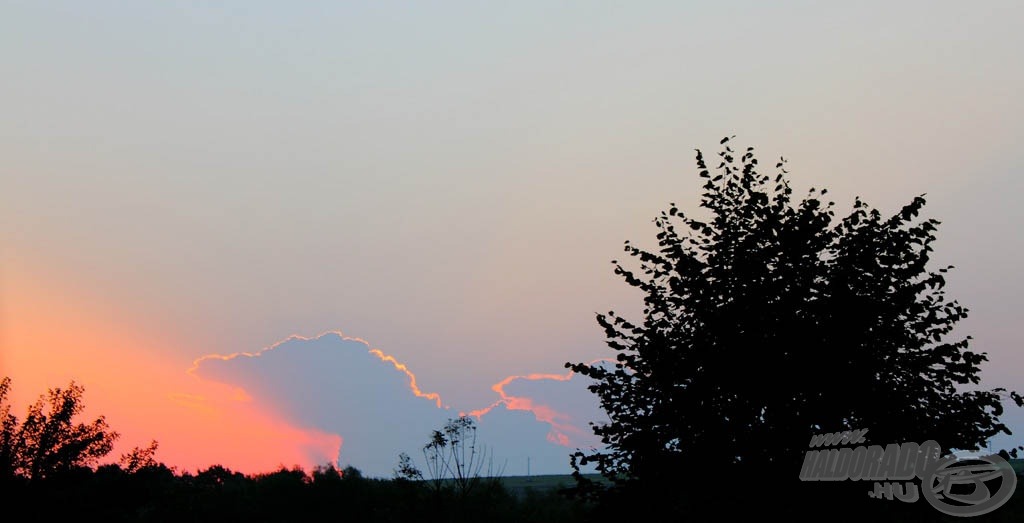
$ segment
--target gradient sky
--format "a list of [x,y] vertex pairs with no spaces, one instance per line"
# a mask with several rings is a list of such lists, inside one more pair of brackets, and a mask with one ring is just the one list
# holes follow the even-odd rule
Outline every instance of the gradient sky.
[[[84,2],[0,1],[0,374],[13,376],[15,398],[22,403],[74,377],[84,384],[90,412],[106,414],[128,447],[159,439],[163,457],[190,468],[215,458],[246,471],[321,458],[340,446],[346,429],[329,420],[342,407],[336,396],[308,394],[297,400],[289,383],[303,383],[324,368],[316,360],[287,380],[265,366],[236,364],[228,374],[187,373],[201,356],[256,352],[296,335],[315,345],[320,334],[338,330],[392,356],[454,411],[482,409],[501,398],[491,387],[512,375],[563,374],[562,363],[610,356],[593,313],[638,310],[637,295],[610,271],[626,239],[650,246],[655,232],[650,220],[671,201],[694,210],[699,200],[693,148],[713,152],[722,136],[736,135],[736,146],[755,146],[765,165],[785,155],[794,188],[828,187],[841,211],[858,195],[887,213],[927,192],[926,215],[941,220],[934,265],[955,264],[947,291],[972,311],[959,330],[990,356],[984,384],[1024,389],[1020,321],[1024,300],[1021,183],[1024,129],[1021,2],[620,2],[422,2]],[[494,449],[509,456],[550,452],[542,441],[536,448]],[[548,390],[566,381],[518,380]],[[398,387],[410,395],[404,374],[391,366]],[[391,365],[361,352],[365,365]],[[381,428],[391,421],[385,411],[374,411]],[[336,371],[341,381],[354,377],[347,367]]]

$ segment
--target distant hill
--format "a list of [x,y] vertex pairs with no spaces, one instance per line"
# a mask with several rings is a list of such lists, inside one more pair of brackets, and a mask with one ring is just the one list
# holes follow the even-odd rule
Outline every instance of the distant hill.
[[[503,485],[513,493],[521,494],[530,488],[539,491],[545,491],[569,487],[573,486],[575,481],[571,475],[563,475],[508,476],[500,478]],[[1024,459],[1010,459],[1010,464],[1017,474],[1024,474]],[[607,483],[607,479],[600,475],[601,474],[584,474],[584,477],[600,483]]]
[[[515,476],[503,477],[499,479],[505,487],[514,494],[521,495],[528,490],[548,491],[575,486],[575,481],[572,475],[564,474],[566,475],[545,475]],[[583,476],[596,482],[602,483],[606,483],[608,480],[599,474],[584,474]]]
[[[500,481],[509,491],[517,495],[523,495],[527,490],[550,491],[573,486],[575,481],[571,475],[565,474],[563,475],[549,475],[515,476],[501,477]],[[1010,464],[1017,474],[1024,474],[1024,459],[1011,459]],[[599,474],[584,474],[584,477],[600,483],[607,483],[607,479]]]

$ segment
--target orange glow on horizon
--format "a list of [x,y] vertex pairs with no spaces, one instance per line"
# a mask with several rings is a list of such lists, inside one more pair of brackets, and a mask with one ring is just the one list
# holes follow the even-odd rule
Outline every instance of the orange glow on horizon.
[[14,263],[5,266],[2,308],[2,367],[0,374],[12,377],[11,403],[14,414],[21,418],[29,404],[52,387],[64,387],[73,380],[85,387],[83,419],[104,415],[111,427],[121,435],[105,462],[111,462],[135,446],[145,446],[152,440],[158,441],[157,459],[180,470],[197,470],[217,464],[245,473],[267,472],[283,465],[309,467],[336,461],[343,441],[341,436],[295,425],[283,414],[257,402],[242,388],[196,379],[185,371],[186,365],[172,357],[180,341],[133,330],[131,317],[98,300],[87,299],[55,281],[37,277],[35,271],[22,270]]

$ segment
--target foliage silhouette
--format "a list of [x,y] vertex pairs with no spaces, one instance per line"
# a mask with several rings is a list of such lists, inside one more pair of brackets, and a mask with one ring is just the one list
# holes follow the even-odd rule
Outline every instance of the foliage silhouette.
[[77,468],[91,466],[111,451],[119,433],[111,430],[102,415],[90,423],[76,423],[75,418],[83,411],[82,397],[85,389],[72,381],[66,389],[53,388],[31,405],[24,419],[20,421],[12,414],[8,398],[12,380],[5,376],[0,382],[0,466],[0,478],[22,476],[32,480],[39,480],[55,474],[70,472]]
[[134,473],[144,468],[158,466],[155,455],[159,445],[157,441],[153,440],[147,448],[136,447],[127,453],[122,455],[119,461],[120,466],[128,473]]
[[[571,458],[579,482],[575,493],[603,499],[609,519],[622,516],[612,509],[642,503],[675,515],[748,509],[760,511],[791,501],[797,491],[820,497],[830,489],[796,482],[803,456],[812,434],[869,428],[870,442],[937,441],[946,449],[980,449],[993,434],[1010,432],[999,421],[1003,395],[1022,405],[1021,395],[1001,389],[979,390],[979,365],[987,356],[967,349],[970,337],[951,338],[953,327],[968,310],[943,294],[947,269],[927,270],[937,219],[916,220],[926,201],[920,195],[889,218],[857,198],[850,213],[838,220],[823,188],[795,201],[781,159],[775,176],[762,175],[752,147],[738,154],[725,138],[716,169],[709,169],[702,152],[696,151],[697,170],[704,182],[701,203],[708,218],[685,215],[674,202],[655,219],[658,249],[644,250],[627,241],[624,250],[639,263],[635,269],[614,261],[615,273],[643,294],[643,321],[633,322],[612,312],[596,315],[617,358],[614,365],[570,363],[565,366],[595,380],[591,387],[610,419],[593,427],[607,449],[589,453],[578,451]],[[607,489],[583,479],[578,466],[592,463],[614,485]],[[738,496],[740,478],[759,478],[757,485]],[[863,497],[863,485],[857,485],[857,502]]]
[[407,481],[420,481],[424,479],[423,473],[418,469],[410,456],[407,453],[403,452],[399,456],[399,463],[394,472],[395,479]]

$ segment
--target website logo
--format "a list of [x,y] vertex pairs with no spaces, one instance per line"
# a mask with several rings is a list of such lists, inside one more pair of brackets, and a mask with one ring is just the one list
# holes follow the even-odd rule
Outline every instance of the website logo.
[[802,481],[870,481],[874,483],[868,494],[871,498],[915,502],[922,497],[934,508],[944,514],[963,517],[987,514],[1003,505],[1015,492],[1017,477],[1011,465],[999,455],[941,456],[941,447],[936,441],[892,443],[885,445],[865,445],[867,428],[812,436],[799,476]]

